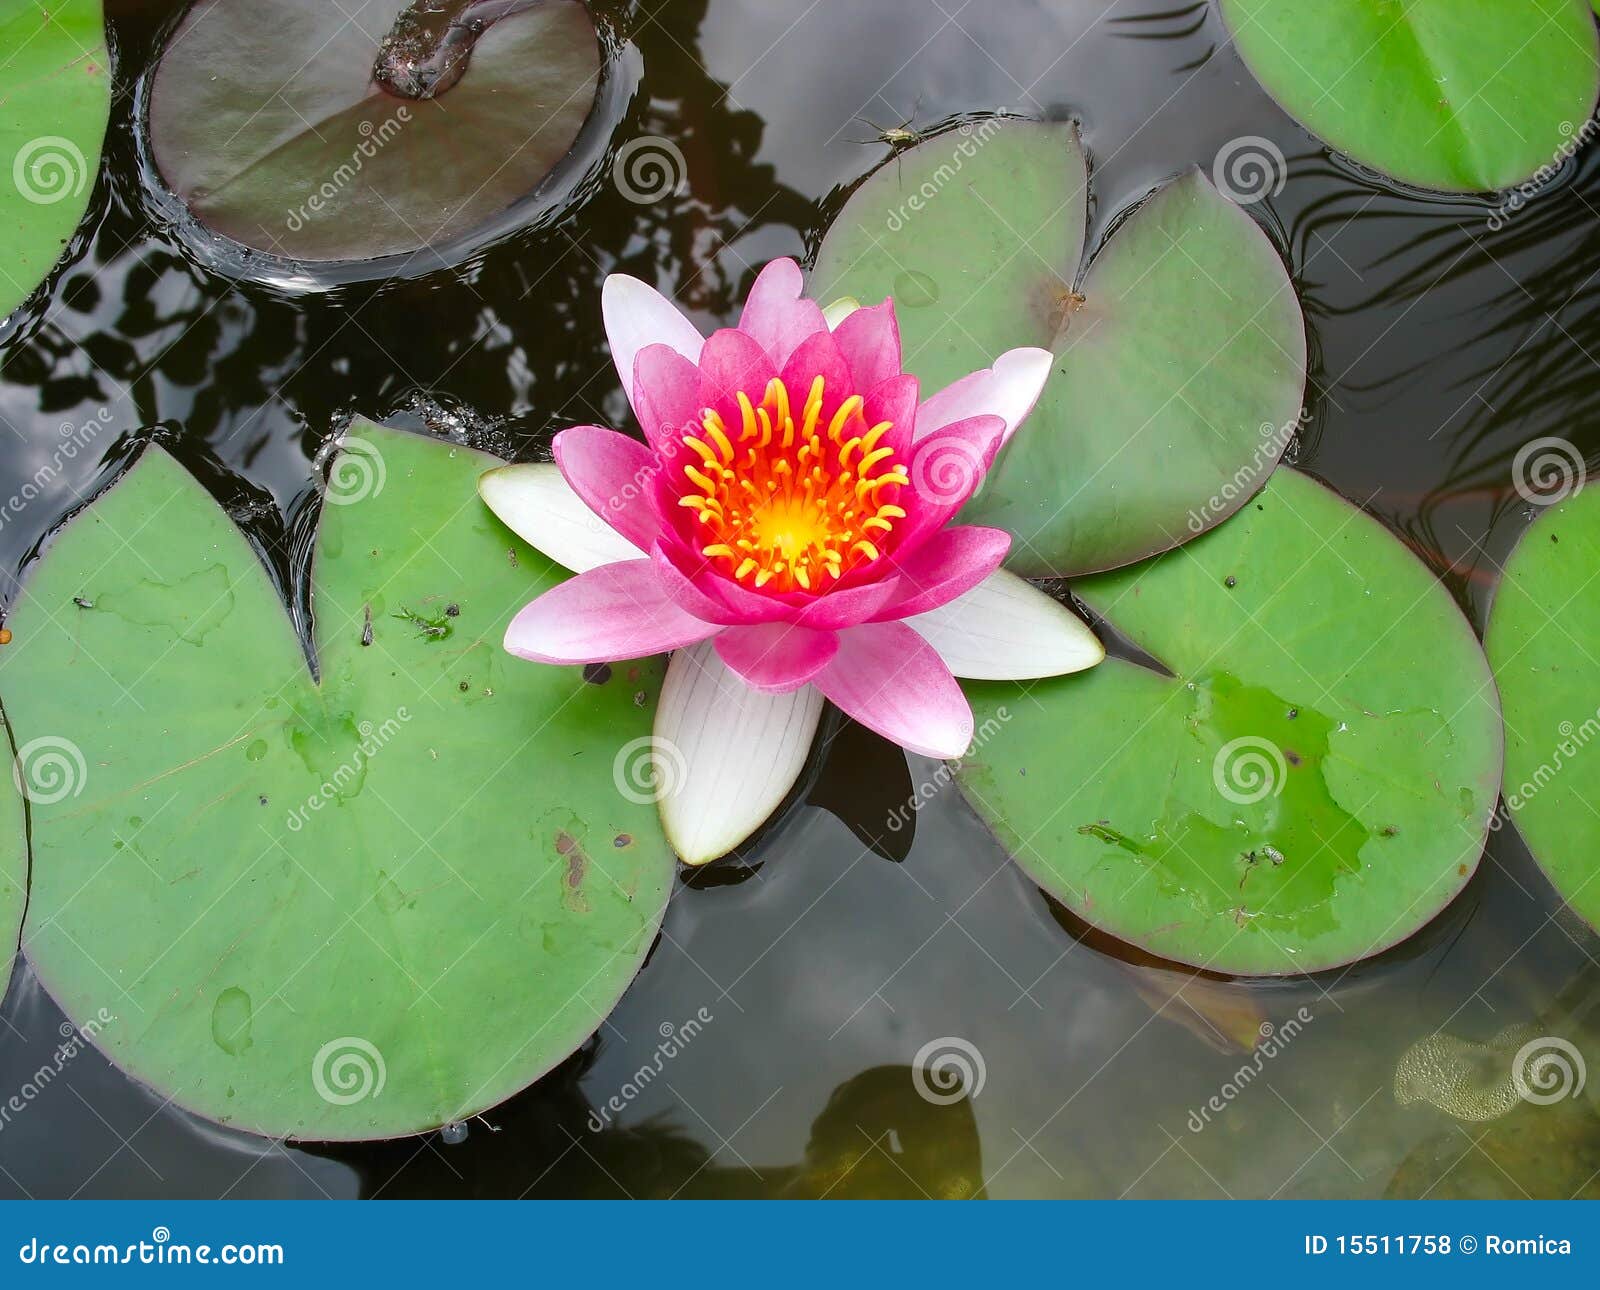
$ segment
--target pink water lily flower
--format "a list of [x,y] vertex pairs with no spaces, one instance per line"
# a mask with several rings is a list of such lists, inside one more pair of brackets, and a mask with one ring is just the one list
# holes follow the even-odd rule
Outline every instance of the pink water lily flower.
[[999,567],[1012,539],[1002,530],[950,522],[1035,402],[1053,362],[1047,350],[1017,348],[924,401],[903,362],[893,304],[825,312],[803,294],[801,269],[787,258],[764,267],[736,326],[704,337],[666,298],[635,278],[613,275],[601,300],[611,353],[647,442],[595,425],[566,429],[554,441],[555,464],[505,467],[482,477],[482,498],[517,535],[577,574],[518,612],[504,638],[511,654],[546,664],[596,664],[672,651],[652,736],[656,794],[667,837],[687,863],[704,863],[742,843],[780,804],[804,767],[825,697],[856,720],[913,752],[948,759],[964,754],[974,733],[971,709],[955,677],[1008,680],[1072,673],[1101,661],[1103,648],[1083,623],[1055,600]]

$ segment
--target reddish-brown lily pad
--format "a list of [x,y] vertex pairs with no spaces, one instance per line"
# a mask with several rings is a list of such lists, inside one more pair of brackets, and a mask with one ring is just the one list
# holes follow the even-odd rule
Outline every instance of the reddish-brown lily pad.
[[374,75],[381,49],[409,8],[405,0],[373,0],[354,7],[316,0],[199,0],[177,27],[162,57],[150,92],[149,143],[162,178],[204,225],[250,248],[301,261],[359,260],[412,252],[456,240],[532,192],[570,150],[594,103],[601,53],[594,25],[579,0],[451,5],[459,21],[483,25],[462,66],[454,65],[433,98],[408,98],[388,91]]

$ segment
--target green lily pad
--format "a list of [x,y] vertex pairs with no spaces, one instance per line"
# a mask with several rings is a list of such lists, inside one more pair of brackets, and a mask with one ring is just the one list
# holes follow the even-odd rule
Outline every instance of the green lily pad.
[[[27,842],[24,810],[17,776],[0,776],[0,1000],[4,999],[9,983],[18,945],[18,938],[26,901]],[[0,740],[5,736],[0,726]]]
[[1180,543],[1231,515],[1271,473],[1300,418],[1306,355],[1303,318],[1281,258],[1261,229],[1196,170],[1161,188],[1123,222],[1080,278],[1088,177],[1075,126],[993,120],[925,141],[875,173],[854,193],[823,240],[812,291],[820,298],[895,299],[907,364],[929,394],[1017,345],[1049,348],[1058,360],[1035,410],[1003,451],[963,518],[1014,533],[1010,567],[1025,575],[1074,575],[1124,565]]
[[1336,150],[1405,182],[1450,192],[1494,191],[1516,185],[1558,160],[1569,140],[1591,117],[1600,88],[1600,70],[1594,16],[1583,0],[1340,0],[1309,4],[1302,0],[1220,0],[1220,8],[1244,63],[1283,108]]
[[0,167],[0,245],[0,318],[14,310],[50,272],[86,211],[99,162],[110,102],[109,70],[100,0],[0,0]]
[[408,6],[407,0],[372,0],[350,7],[318,0],[200,0],[173,33],[153,80],[149,116],[151,148],[162,177],[202,223],[248,247],[303,261],[359,260],[417,251],[459,238],[532,192],[570,150],[593,104],[601,62],[597,34],[585,7],[576,0],[548,0],[531,6],[488,4],[475,6],[488,16],[459,80],[433,98],[409,99],[387,93],[373,77],[380,48]]
[[82,749],[87,771],[75,794],[32,802],[33,883],[22,945],[43,982],[71,1018],[114,1014],[96,1040],[130,1073],[199,1114],[263,1134],[362,1140],[410,1133],[464,1118],[519,1091],[583,1043],[615,1004],[655,937],[676,864],[648,803],[613,766],[648,738],[660,663],[639,664],[599,685],[575,669],[528,667],[504,656],[500,638],[515,609],[565,575],[502,528],[475,495],[476,477],[495,460],[452,445],[360,424],[329,474],[310,583],[317,681],[275,587],[249,543],[200,485],[155,446],[54,541],[25,589],[0,679],[18,741],[49,736]]
[[1600,731],[1600,590],[1591,579],[1600,557],[1600,491],[1591,487],[1547,508],[1532,524],[1508,560],[1492,606],[1485,644],[1505,711],[1506,740],[1505,802],[1520,834],[1554,886],[1573,909],[1593,926],[1600,928],[1600,825],[1594,806],[1600,799],[1600,747],[1591,747]]
[[969,685],[978,728],[994,731],[957,770],[967,797],[1029,875],[1081,918],[1116,936],[1166,958],[1228,974],[1262,975],[1317,971],[1377,953],[1421,928],[1461,890],[1478,863],[1501,779],[1501,729],[1494,689],[1480,645],[1448,594],[1407,550],[1375,521],[1304,475],[1281,469],[1246,509],[1201,539],[1140,565],[1073,584],[1078,596],[1173,674],[1113,658],[1089,672],[1029,685]]

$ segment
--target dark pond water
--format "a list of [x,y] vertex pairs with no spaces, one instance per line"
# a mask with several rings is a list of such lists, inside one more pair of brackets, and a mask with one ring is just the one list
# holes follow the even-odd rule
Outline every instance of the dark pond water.
[[[501,238],[461,267],[379,284],[298,293],[224,278],[189,259],[142,193],[129,94],[115,104],[108,160],[66,269],[0,332],[0,494],[10,494],[47,459],[61,429],[99,418],[117,432],[103,456],[80,457],[0,535],[1,591],[9,602],[41,540],[156,435],[227,503],[287,584],[303,552],[310,457],[343,419],[357,412],[533,458],[565,424],[626,417],[604,348],[598,288],[617,269],[657,282],[708,326],[731,321],[758,265],[774,255],[807,255],[851,184],[888,156],[868,124],[930,126],[959,113],[996,110],[1082,120],[1095,171],[1094,237],[1157,182],[1241,135],[1266,135],[1289,157],[1288,186],[1254,211],[1278,238],[1304,301],[1313,354],[1309,411],[1296,462],[1390,524],[1436,571],[1481,629],[1497,566],[1528,519],[1509,483],[1512,454],[1532,437],[1560,434],[1600,461],[1600,156],[1592,147],[1502,230],[1490,231],[1486,202],[1416,198],[1331,158],[1255,87],[1206,8],[1160,0],[650,0],[598,6],[614,44],[602,118],[585,138],[593,173],[555,218]],[[1511,828],[1498,831],[1470,888],[1433,926],[1382,959],[1312,979],[1253,986],[1190,977],[1131,961],[1060,913],[1005,858],[928,763],[848,726],[829,741],[804,798],[747,858],[680,882],[650,962],[597,1039],[541,1083],[457,1132],[354,1148],[268,1143],[194,1120],[84,1051],[0,1130],[0,1196],[1432,1195],[1600,1195],[1600,1122],[1584,1099],[1473,1121],[1496,1065],[1473,1047],[1522,1022],[1597,1050],[1600,940],[1560,910]],[[54,1062],[64,1018],[21,965],[0,1016],[0,1096]],[[652,205],[633,204],[606,179],[612,151],[641,134],[672,138],[686,156],[687,192]],[[918,1096],[911,1069],[924,1045],[947,1036],[975,1045],[983,1065],[962,1099],[939,1105]],[[121,86],[146,66],[172,0],[112,0]],[[711,1018],[636,1096],[626,1093],[669,1027]],[[937,788],[911,828],[890,833],[884,821],[920,784]],[[594,1110],[620,1094],[626,1107],[597,1133]],[[1411,1049],[1436,1030],[1463,1042]],[[1271,1025],[1271,1057],[1246,1055]]]

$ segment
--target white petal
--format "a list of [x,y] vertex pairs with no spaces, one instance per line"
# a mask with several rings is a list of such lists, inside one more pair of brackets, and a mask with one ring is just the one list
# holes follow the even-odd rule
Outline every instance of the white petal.
[[659,811],[668,840],[686,863],[700,865],[729,852],[756,831],[782,802],[806,763],[823,705],[822,695],[810,684],[785,694],[764,694],[751,689],[722,663],[710,640],[672,654],[656,714],[653,740]]
[[861,307],[859,301],[853,297],[844,296],[823,307],[823,317],[830,331],[835,330],[842,321]]
[[602,565],[639,558],[644,552],[607,525],[574,491],[553,462],[496,467],[479,477],[478,490],[482,499],[503,523],[522,539],[567,569],[580,573]]
[[938,608],[903,620],[935,648],[955,676],[983,680],[1020,680],[1071,673],[1094,666],[1105,658],[1104,648],[1087,626],[1071,611],[1023,579],[999,569],[971,590]]
[[697,328],[663,295],[647,284],[628,275],[612,274],[606,278],[602,288],[602,315],[615,366],[630,403],[634,402],[634,369],[637,352],[652,344],[666,344],[691,361],[698,363],[704,341]]
[[1034,407],[1054,364],[1054,357],[1048,350],[1025,347],[1007,351],[997,358],[992,368],[969,374],[928,399],[918,409],[914,436],[919,440],[943,427],[976,415],[1000,415],[1006,422],[1005,437],[1009,438]]

